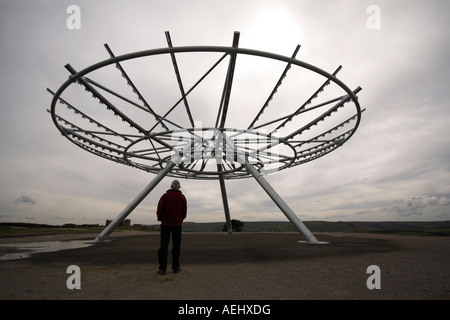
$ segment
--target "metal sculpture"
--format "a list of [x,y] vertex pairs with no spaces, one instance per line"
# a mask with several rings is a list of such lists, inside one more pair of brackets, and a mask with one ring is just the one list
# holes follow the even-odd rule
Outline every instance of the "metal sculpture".
[[[103,158],[156,174],[156,176],[128,206],[99,235],[95,241],[102,241],[119,225],[165,176],[190,179],[219,180],[228,231],[231,234],[231,222],[225,185],[225,180],[253,177],[303,236],[307,243],[321,243],[310,231],[269,184],[263,176],[317,159],[338,148],[350,138],[359,126],[362,111],[356,95],[362,88],[351,90],[336,76],[341,67],[331,74],[295,58],[300,47],[296,47],[292,57],[238,47],[240,33],[235,31],[231,47],[207,46],[195,46],[173,47],[169,32],[165,32],[168,47],[115,56],[109,46],[104,44],[110,58],[77,72],[69,63],[65,66],[71,75],[56,92],[47,89],[53,96],[50,112],[55,125],[63,135],[77,146]],[[246,67],[249,58],[276,63],[281,73],[268,95],[253,114],[249,114],[251,108],[232,100],[231,93],[240,59]],[[176,101],[170,103],[162,99],[164,92],[158,95],[163,108],[150,104],[125,70],[124,64],[154,58],[154,73],[158,74],[159,64],[170,59],[179,93]],[[290,110],[286,111],[286,103],[280,107],[271,107],[289,71],[293,66],[302,74],[321,78],[319,88],[313,91],[302,102],[290,101]],[[223,72],[220,102],[209,104],[195,114],[190,100],[193,94],[221,67]],[[217,55],[202,75],[188,88],[182,78],[178,60],[188,55]],[[146,82],[146,75],[152,74],[152,70],[131,63],[131,67],[146,88],[152,86],[163,87],[164,83]],[[122,93],[124,86],[108,74],[101,74],[111,66],[116,67],[135,96],[129,98],[129,91]],[[233,127],[228,125],[230,111],[236,104],[240,108],[237,119],[249,120],[245,126]],[[215,122],[204,128],[205,119],[200,120],[203,113],[212,109],[215,114]],[[320,93],[331,84],[332,97],[315,104]],[[298,82],[292,92],[307,92]],[[73,84],[79,84],[88,94],[81,93],[74,88]],[[92,74],[101,78],[103,83],[93,80]],[[264,119],[263,113],[269,110],[273,113]],[[164,82],[167,78],[161,77],[156,80]],[[74,102],[69,102],[65,96],[69,96]]]

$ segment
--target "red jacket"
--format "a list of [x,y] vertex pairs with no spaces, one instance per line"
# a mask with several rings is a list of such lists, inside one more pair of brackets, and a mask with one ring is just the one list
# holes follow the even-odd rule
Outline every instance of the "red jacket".
[[158,203],[157,212],[157,217],[159,222],[160,220],[162,224],[168,226],[181,226],[183,221],[186,217],[187,213],[187,202],[185,197],[180,190],[176,190],[170,189],[161,197]]

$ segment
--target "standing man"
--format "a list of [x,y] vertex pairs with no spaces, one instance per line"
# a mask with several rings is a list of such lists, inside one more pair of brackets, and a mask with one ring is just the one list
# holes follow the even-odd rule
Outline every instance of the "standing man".
[[160,236],[161,238],[160,247],[158,251],[159,269],[157,273],[162,275],[165,274],[167,266],[168,250],[170,239],[170,235],[172,232],[172,269],[175,274],[181,271],[179,262],[180,252],[181,238],[182,224],[187,214],[187,202],[185,197],[180,190],[180,182],[177,180],[173,180],[170,189],[160,198],[157,209],[157,215],[158,221],[161,221],[161,229]]

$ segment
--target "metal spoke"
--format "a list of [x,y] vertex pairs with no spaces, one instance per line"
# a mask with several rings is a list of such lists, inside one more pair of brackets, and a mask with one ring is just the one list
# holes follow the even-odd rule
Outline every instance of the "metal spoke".
[[[161,117],[154,112],[153,110],[139,91],[127,74],[119,62],[118,63],[117,61],[116,66],[120,71],[122,75],[126,80],[128,85],[132,88],[133,91],[144,104],[144,105],[148,110],[150,113],[154,115],[156,120],[162,125],[164,129],[168,130],[168,128],[164,123],[160,122]],[[108,45],[109,44],[104,44],[104,46],[112,58],[116,57],[115,56],[112,51]]]
[[[250,129],[254,127],[255,122],[259,120],[259,118],[263,113],[269,104],[269,103],[273,98],[275,94],[278,90],[281,85],[283,80],[286,76],[291,67],[291,63],[288,63],[280,77],[271,93],[262,107],[254,119],[249,126],[248,129]],[[293,53],[291,58],[294,59],[296,56],[300,48],[300,45],[297,45],[297,46]]]
[[[299,129],[284,137],[285,140],[288,140],[297,135],[317,124],[318,122],[323,120],[327,117],[329,116],[339,108],[343,106],[345,102],[350,102],[351,98],[348,94],[347,96],[343,97],[340,101],[327,111],[315,119],[310,122]],[[362,89],[359,87],[353,91],[353,94],[356,94]]]
[[[118,136],[129,142],[133,142],[133,140],[129,139],[128,136],[132,136],[133,135],[129,135],[121,134],[113,130],[90,117],[65,100],[61,98],[58,98],[58,101],[63,104],[66,105],[68,110],[72,110],[75,114],[80,114],[82,119],[86,119],[91,123],[95,124],[98,128],[101,128],[105,130],[104,134]],[[49,89],[47,89],[47,91],[54,95],[54,93]],[[54,115],[58,118],[62,119],[59,115]],[[51,112],[52,111],[48,110],[47,111],[51,113]],[[141,137],[139,136],[134,136],[137,137]]]
[[[170,55],[172,60],[173,66],[177,79],[177,80],[182,97],[186,110],[191,126],[194,127],[194,121],[192,117],[191,113],[184,89],[179,70],[175,55],[176,54],[172,53]],[[170,34],[167,30],[165,33],[167,41],[169,48],[173,48],[171,40],[170,35]]]
[[[357,116],[358,115],[355,115],[337,125],[330,129],[310,139],[301,141],[291,140],[290,141],[291,144],[295,144],[294,147],[299,147],[306,143],[328,142],[332,140],[317,140],[322,137],[322,138],[336,130],[351,122],[352,121],[356,120]],[[364,109],[360,112],[362,113],[367,109]]]
[[[237,54],[234,52],[230,54],[230,59],[227,73],[226,77],[218,114],[217,115],[216,123],[215,128],[224,128],[228,110],[229,102],[231,91],[235,67]],[[240,34],[239,32],[235,32],[234,34],[232,46],[233,48],[237,48],[238,46]]]
[[[221,63],[228,54],[226,53],[205,73],[188,91],[187,91],[185,96],[187,97],[206,77]],[[183,97],[182,97],[170,108],[169,109],[160,119],[158,123],[149,130],[152,131],[159,122],[164,121],[169,121],[166,117],[183,101]],[[176,125],[179,128],[182,128],[182,126]],[[175,125],[176,124],[172,123],[173,124]]]
[[[291,121],[293,117],[303,112],[304,111],[309,111],[316,108],[309,108],[308,110],[304,110],[306,106],[307,105],[311,103],[313,99],[317,98],[318,94],[324,90],[324,88],[330,84],[330,79],[327,79],[312,96],[308,99],[307,99],[305,103],[287,118],[284,122],[279,125],[276,129],[272,130],[272,133],[276,131],[287,124],[287,122]],[[336,76],[339,71],[340,71],[342,67],[340,65],[335,71],[332,76]]]
[[152,113],[149,110],[135,102],[119,94],[108,88],[93,80],[86,77],[85,76],[84,80],[93,85],[109,93],[126,102],[148,113]]
[[[146,130],[131,119],[121,111],[109,101],[94,88],[82,77],[77,81],[82,85],[96,97],[99,101],[107,106],[107,109],[113,110],[114,114],[120,116],[123,120],[143,134],[145,134],[148,132]],[[67,66],[66,64],[66,69],[74,75],[78,72],[72,67],[68,64]]]

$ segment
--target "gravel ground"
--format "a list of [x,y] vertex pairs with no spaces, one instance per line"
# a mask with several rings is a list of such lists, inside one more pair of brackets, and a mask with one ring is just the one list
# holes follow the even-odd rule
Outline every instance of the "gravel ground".
[[[0,299],[20,300],[29,299],[119,299],[206,300],[323,300],[370,300],[374,299],[383,300],[448,300],[450,296],[450,238],[360,234],[315,234],[320,241],[330,241],[329,245],[311,245],[299,243],[301,236],[296,233],[239,233],[231,235],[219,233],[183,233],[181,260],[181,273],[173,274],[170,270],[165,276],[157,275],[157,251],[159,244],[159,234],[138,232],[114,232],[108,241],[83,248],[33,254],[28,258],[16,260],[0,260]],[[97,235],[56,235],[35,237],[1,238],[0,244],[59,240],[68,241],[80,239],[90,241]],[[381,289],[369,290],[366,283],[371,274],[367,273],[367,267],[377,265],[380,269]],[[71,275],[66,269],[71,265],[79,265],[81,289],[68,289],[66,282]],[[0,256],[18,250],[12,246],[0,248]]]

